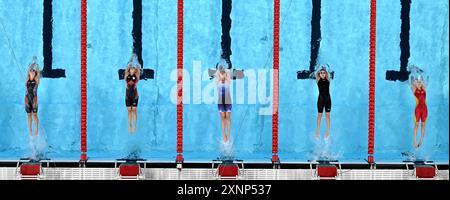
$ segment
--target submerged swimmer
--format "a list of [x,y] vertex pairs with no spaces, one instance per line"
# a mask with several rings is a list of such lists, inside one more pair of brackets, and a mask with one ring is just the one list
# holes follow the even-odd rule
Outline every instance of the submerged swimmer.
[[326,117],[326,123],[327,127],[326,132],[325,139],[328,139],[329,135],[330,127],[330,119],[331,103],[331,99],[329,91],[329,87],[330,83],[328,73],[324,65],[320,70],[316,72],[315,76],[316,78],[316,82],[319,90],[319,94],[317,102],[318,115],[317,120],[316,135],[316,139],[318,140],[320,136],[320,126],[323,110],[325,107]]
[[[125,69],[124,79],[126,83],[126,92],[125,103],[127,108],[128,114],[128,129],[130,133],[134,133],[136,131],[137,115],[137,109],[138,101],[139,97],[137,89],[137,83],[139,82],[140,74],[140,68],[138,63],[134,65],[133,66],[133,62],[129,62],[126,71]],[[134,123],[134,128],[133,125],[132,120]]]
[[35,134],[37,137],[38,133],[38,123],[39,121],[37,116],[38,106],[37,90],[38,88],[40,77],[40,73],[38,64],[36,62],[36,57],[33,57],[33,62],[29,65],[29,69],[27,70],[26,81],[26,93],[24,101],[25,103],[25,109],[28,115],[28,122],[29,136],[32,137],[32,118],[34,118],[35,126]]
[[[411,85],[411,89],[415,98],[415,115],[414,132],[413,137],[414,135],[414,141],[413,145],[415,148],[419,148],[422,144],[425,132],[425,124],[427,119],[428,111],[427,113],[426,96],[426,90],[422,76],[417,77],[417,80],[412,74],[410,83]],[[419,143],[417,145],[416,139],[418,128],[420,121],[421,123],[421,135]]]
[[223,141],[226,142],[228,141],[230,137],[231,113],[232,105],[230,92],[231,76],[229,70],[225,69],[225,67],[221,64],[220,64],[217,71],[215,75],[217,83],[218,91],[218,109],[220,114],[221,120],[221,124],[223,136]]

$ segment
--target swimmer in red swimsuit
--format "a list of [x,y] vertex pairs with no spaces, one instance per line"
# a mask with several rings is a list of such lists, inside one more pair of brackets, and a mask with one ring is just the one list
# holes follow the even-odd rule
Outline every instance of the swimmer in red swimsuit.
[[[422,79],[419,77],[416,81],[412,75],[411,77],[411,88],[413,93],[415,97],[416,106],[415,107],[415,111],[414,138],[414,146],[415,148],[419,148],[422,144],[425,132],[425,125],[427,117],[428,111],[427,113],[426,96],[426,91],[425,86]],[[420,140],[418,144],[416,143],[416,139],[418,128],[418,126],[421,121],[421,135]]]

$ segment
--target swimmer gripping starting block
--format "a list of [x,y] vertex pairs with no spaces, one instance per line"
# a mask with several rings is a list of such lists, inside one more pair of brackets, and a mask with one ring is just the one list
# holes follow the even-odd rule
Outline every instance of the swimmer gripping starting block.
[[[339,175],[340,174],[342,174],[341,169],[342,171],[341,165],[338,160],[330,160],[321,159],[317,160],[307,160],[310,164],[311,175],[313,179],[317,179],[321,180],[326,179],[331,180],[335,180]],[[314,170],[313,168],[313,164],[316,164],[316,168]],[[338,167],[339,168],[339,174],[338,172]]]
[[[115,163],[115,167],[114,167],[117,174],[118,179],[125,180],[129,180],[133,179],[137,180],[141,179],[145,179],[145,174],[143,170],[144,169],[146,169],[146,159],[116,159]],[[144,168],[141,168],[141,164],[143,164]]]
[[[308,70],[300,70],[302,71],[297,71],[297,79],[316,79],[316,78],[313,73],[314,73],[314,71]],[[334,79],[334,71],[330,71],[329,74],[330,72],[330,78],[333,79]]]
[[[143,68],[140,75],[140,80],[154,79],[154,70],[152,69]],[[119,69],[118,72],[119,80],[123,80],[124,79],[125,69]]]
[[[244,74],[244,70],[232,69],[232,78],[233,80],[238,79],[243,79],[245,75]],[[210,77],[210,79],[214,78],[215,74],[217,70],[218,69],[208,69],[208,74]]]
[[41,165],[42,163],[46,163],[46,167],[48,168],[50,159],[46,158],[33,159],[27,158],[20,158],[16,166],[16,174],[19,179],[24,180],[37,180],[41,179],[45,177],[44,170],[43,170]]
[[[242,174],[244,169],[244,165],[243,160],[223,160],[217,159],[212,161],[212,172],[213,176],[219,179],[238,179],[241,174]],[[217,164],[217,168],[215,168],[216,166]]]

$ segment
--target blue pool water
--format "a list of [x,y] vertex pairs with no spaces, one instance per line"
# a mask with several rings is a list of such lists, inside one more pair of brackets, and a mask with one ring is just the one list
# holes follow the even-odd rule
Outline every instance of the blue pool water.
[[[176,106],[172,100],[176,85],[177,1],[142,1],[142,55],[144,67],[155,70],[155,78],[141,81],[138,87],[139,97],[137,130],[135,136],[128,133],[126,108],[124,104],[125,82],[118,79],[118,70],[124,68],[132,52],[133,0],[88,0],[88,157],[92,160],[109,160],[126,156],[129,152],[138,149],[141,157],[159,161],[174,161],[176,154]],[[321,40],[318,63],[329,63],[335,75],[330,87],[332,102],[330,139],[327,143],[314,141],[317,112],[316,104],[318,91],[314,80],[297,80],[297,71],[309,69],[312,4],[310,0],[281,0],[280,27],[280,65],[279,154],[281,161],[303,162],[316,157],[323,153],[342,161],[363,162],[367,157],[369,50],[369,27],[370,1],[342,1],[322,0],[321,15]],[[233,67],[244,70],[247,78],[233,81],[233,109],[231,117],[231,133],[235,157],[251,161],[270,161],[272,145],[272,118],[270,114],[271,80],[273,33],[273,0],[242,1],[234,0],[232,4],[231,50]],[[220,155],[221,128],[217,106],[214,102],[214,82],[206,74],[207,68],[214,68],[221,55],[221,0],[185,1],[184,8],[184,92],[184,157],[186,161],[210,161]],[[39,107],[40,131],[48,157],[57,160],[79,160],[80,143],[80,3],[76,1],[53,1],[53,68],[66,69],[66,78],[43,78],[39,87]],[[41,69],[43,64],[42,15],[43,1],[0,0],[0,58],[2,62],[0,84],[0,159],[16,159],[30,154],[26,115],[23,106],[25,70],[33,55],[37,56]],[[418,153],[429,159],[448,163],[449,95],[448,1],[413,0],[411,6],[410,53],[409,63],[421,66],[430,77],[427,89],[428,118],[423,146]],[[401,153],[407,151],[414,152],[412,145],[414,98],[407,82],[385,80],[386,70],[398,70],[400,65],[400,1],[377,0],[377,27],[375,160],[379,162],[398,162],[403,160]],[[325,131],[325,118],[320,129],[323,138]],[[251,77],[256,77],[260,82],[254,82]],[[244,90],[246,95],[235,95]]]

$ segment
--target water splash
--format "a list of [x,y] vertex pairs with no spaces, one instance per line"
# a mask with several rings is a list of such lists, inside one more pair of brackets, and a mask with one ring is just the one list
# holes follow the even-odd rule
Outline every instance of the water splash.
[[220,140],[220,144],[219,149],[220,147],[219,153],[220,151],[219,158],[221,160],[233,160],[234,158],[234,154],[233,145],[234,143],[231,137],[227,142],[221,141]]
[[430,155],[428,151],[423,148],[414,148],[414,149],[410,151],[402,152],[402,156],[408,161],[414,162],[415,161],[428,161],[430,157]]
[[225,68],[226,69],[230,68],[229,67],[228,63],[227,62],[225,59],[221,58],[217,64],[217,67],[221,66]]
[[330,138],[332,137],[331,135],[328,139],[324,139],[316,140],[315,137],[315,133],[313,134],[313,143],[314,145],[313,150],[309,156],[311,159],[309,160],[315,160],[313,161],[320,160],[338,160],[342,155],[341,151],[337,149],[336,150],[337,143],[336,145],[337,138]]
[[413,79],[415,81],[422,81],[425,86],[427,86],[427,84],[429,81],[429,77],[426,72],[419,67],[415,65],[410,65],[409,68],[410,73],[411,71],[410,78]]
[[327,76],[331,78],[331,73],[330,75],[331,69],[331,67],[327,64],[317,64],[314,71],[310,73],[309,77],[315,79],[316,75],[317,72],[321,70],[325,70],[327,74]]
[[130,63],[133,67],[140,68],[141,68],[141,64],[139,63],[138,56],[134,53],[132,53],[132,55],[128,63],[128,66]]
[[124,147],[126,148],[124,149],[126,156],[123,158],[131,160],[136,160],[141,158],[141,149],[140,141],[136,133],[133,134],[129,134],[129,136],[124,140],[125,144]]
[[37,61],[37,57],[35,56],[32,57],[32,62],[30,63],[35,64]]
[[47,149],[48,146],[46,140],[46,135],[44,130],[42,128],[40,135],[37,136],[33,134],[30,138],[29,142],[29,146],[31,154],[28,156],[30,160],[37,160],[37,161],[45,158],[46,157]]

